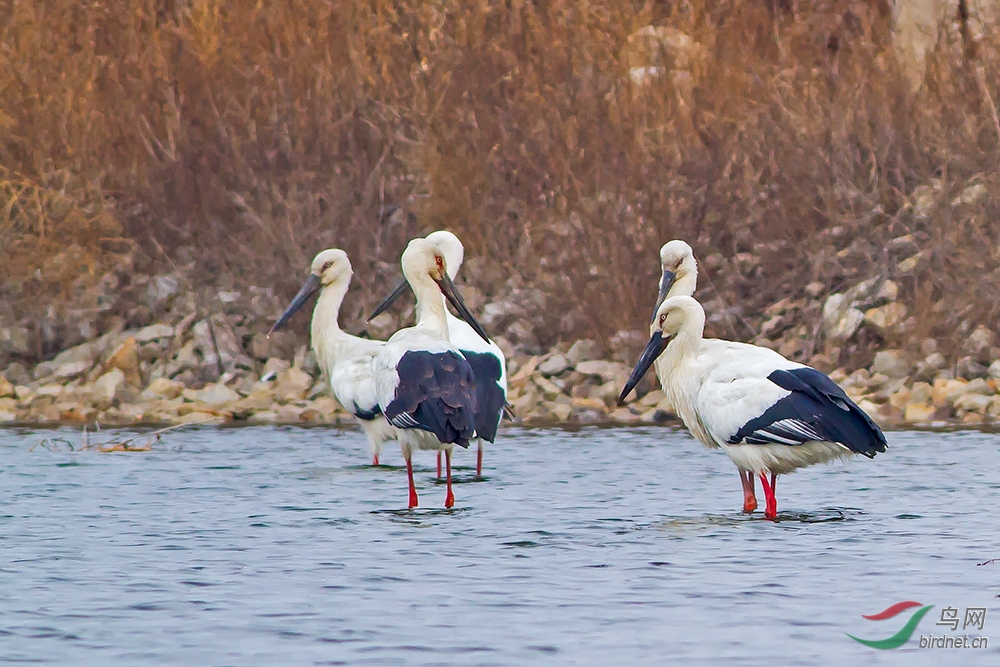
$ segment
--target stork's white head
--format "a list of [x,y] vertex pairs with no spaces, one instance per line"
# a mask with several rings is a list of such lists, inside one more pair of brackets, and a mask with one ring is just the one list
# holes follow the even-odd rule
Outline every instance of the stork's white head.
[[334,285],[340,286],[345,293],[353,273],[352,267],[346,252],[340,249],[333,248],[324,250],[317,254],[312,262],[310,274],[292,301],[269,331],[269,335],[286,323],[296,311],[304,305],[312,295],[324,288]]
[[655,361],[667,348],[671,341],[681,333],[686,332],[685,338],[690,342],[692,338],[700,340],[705,325],[705,316],[703,308],[693,297],[686,295],[678,295],[667,298],[658,308],[654,316],[651,338],[636,364],[618,399],[619,405],[623,404],[625,398],[638,383]]
[[439,230],[427,235],[425,239],[438,247],[445,259],[446,268],[449,276],[454,280],[457,276],[459,270],[464,260],[464,248],[461,242],[455,234],[446,230]]
[[429,280],[436,282],[442,281],[447,274],[447,264],[443,253],[436,244],[424,238],[415,238],[409,242],[401,257],[401,265],[404,276],[419,297],[417,289],[418,284],[425,284]]
[[691,246],[687,243],[681,240],[676,239],[668,242],[663,245],[660,250],[661,268],[665,271],[669,270],[679,277],[691,272],[696,272],[697,268],[696,263]]
[[660,250],[661,268],[662,272],[656,304],[654,308],[654,314],[667,297],[679,294],[692,295],[695,290],[697,278],[697,266],[691,246],[681,240],[671,240],[662,246]]
[[346,252],[340,249],[333,248],[321,251],[313,260],[311,266],[311,273],[319,278],[322,285],[325,286],[343,279],[349,279],[353,274],[352,266]]
[[[444,254],[437,244],[422,238],[417,238],[410,241],[401,258],[403,274],[417,298],[419,311],[423,311],[425,307],[433,303],[432,298],[434,282],[440,291],[452,305],[458,313],[485,341],[489,342],[488,336],[466,306],[447,270],[447,264]],[[377,315],[393,297],[391,296],[376,311]],[[439,316],[444,317],[444,310]]]

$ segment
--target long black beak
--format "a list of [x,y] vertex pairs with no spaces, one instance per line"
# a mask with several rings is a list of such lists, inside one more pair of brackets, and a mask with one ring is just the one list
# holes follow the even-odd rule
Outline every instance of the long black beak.
[[622,406],[626,397],[639,382],[656,359],[660,356],[667,346],[671,337],[664,337],[661,331],[657,330],[653,334],[626,383],[618,398],[618,405]]
[[296,295],[283,313],[268,332],[268,337],[287,322],[295,312],[303,306],[309,299],[314,294],[319,291],[322,286],[320,276],[311,273],[306,280]]
[[386,310],[407,290],[408,284],[404,279],[393,291],[392,293],[381,302],[367,319],[368,323],[369,322]]
[[448,275],[444,274],[442,278],[436,281],[441,291],[456,310],[461,318],[467,322],[485,342],[490,342],[489,337],[479,323],[468,309],[458,291],[456,286]]
[[663,270],[662,276],[659,286],[659,290],[657,300],[653,310],[653,314],[651,322],[655,321],[656,314],[660,306],[666,298],[667,294],[674,283],[676,279],[676,275],[673,271],[667,270]]

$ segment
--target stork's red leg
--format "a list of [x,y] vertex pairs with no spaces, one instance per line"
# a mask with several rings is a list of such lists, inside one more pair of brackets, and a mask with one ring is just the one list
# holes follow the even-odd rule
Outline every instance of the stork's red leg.
[[478,448],[477,457],[477,466],[476,473],[477,477],[482,475],[482,468],[483,450],[481,441]]
[[769,482],[766,474],[762,472],[759,474],[762,486],[764,490],[766,503],[765,512],[765,517],[769,519],[775,519],[777,515],[777,502],[775,494],[776,480],[777,475],[772,473]]
[[445,452],[447,483],[447,490],[445,503],[445,507],[449,508],[453,507],[455,499],[452,489],[451,476],[451,449],[446,449]]
[[757,507],[757,501],[755,495],[755,487],[753,473],[749,471],[739,470],[744,496],[743,513],[752,513]]
[[439,450],[437,453],[437,479],[440,480],[442,476],[442,452]]
[[414,508],[419,504],[414,482],[412,464],[410,454],[405,457],[408,476],[409,488],[409,508]]
[[379,457],[378,453],[374,453],[373,456],[373,466],[378,466],[379,464]]

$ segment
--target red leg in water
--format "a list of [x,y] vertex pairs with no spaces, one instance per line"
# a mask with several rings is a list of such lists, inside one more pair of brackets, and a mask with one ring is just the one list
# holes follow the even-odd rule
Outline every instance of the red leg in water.
[[437,453],[437,479],[440,480],[442,476],[442,452],[439,450]]
[[451,449],[447,449],[445,452],[447,483],[447,490],[445,503],[445,507],[449,508],[453,507],[455,501],[451,482]]
[[776,474],[771,474],[770,484],[765,473],[760,473],[760,479],[764,491],[766,504],[765,513],[765,517],[769,519],[775,519],[777,515],[777,502],[775,494],[776,478]]
[[740,474],[744,495],[743,513],[752,513],[758,507],[755,495],[755,490],[753,472],[740,470]]
[[378,453],[374,453],[376,454],[373,454],[373,466],[378,466],[379,464],[379,457]]
[[411,458],[408,454],[405,459],[407,468],[409,487],[409,508],[414,508],[419,504],[414,482]]
[[480,443],[478,448],[477,459],[477,466],[476,473],[477,477],[482,475],[482,465],[483,453],[482,444]]

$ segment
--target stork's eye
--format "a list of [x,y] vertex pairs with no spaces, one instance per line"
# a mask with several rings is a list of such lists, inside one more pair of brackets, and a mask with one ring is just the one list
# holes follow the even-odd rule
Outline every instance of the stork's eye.
[[666,314],[661,314],[659,320],[660,325],[662,326],[665,322],[666,318]]
[[435,256],[435,260],[437,265],[439,268],[443,268],[444,261],[442,256]]
[[322,272],[325,272],[334,265],[332,261],[328,261],[323,265]]

